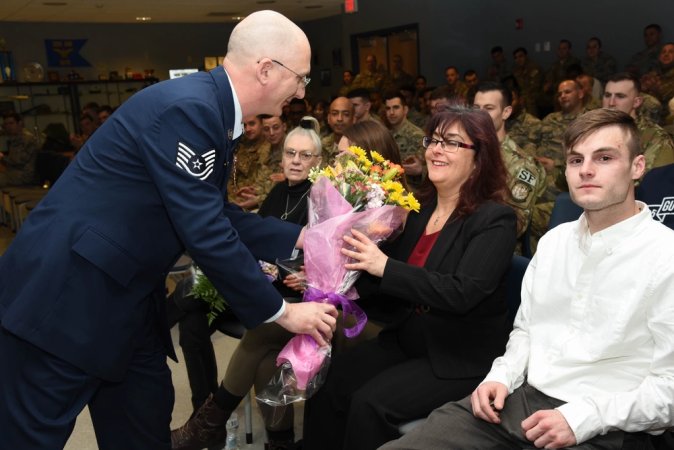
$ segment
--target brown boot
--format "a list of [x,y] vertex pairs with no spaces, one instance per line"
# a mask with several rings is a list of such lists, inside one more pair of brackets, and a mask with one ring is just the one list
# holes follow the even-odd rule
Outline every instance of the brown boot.
[[204,448],[221,444],[224,445],[226,440],[226,423],[229,417],[229,413],[220,408],[213,400],[212,393],[205,402],[183,426],[175,430],[171,431],[171,445],[172,450],[199,450]]

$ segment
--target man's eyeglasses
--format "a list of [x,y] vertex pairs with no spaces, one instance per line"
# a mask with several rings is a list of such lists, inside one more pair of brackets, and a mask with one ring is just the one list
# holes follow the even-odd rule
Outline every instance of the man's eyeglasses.
[[289,158],[290,159],[294,159],[296,155],[300,155],[299,156],[302,161],[310,161],[313,157],[318,156],[306,151],[300,152],[297,151],[292,149],[285,149],[284,152],[285,156]]
[[271,61],[283,67],[291,72],[297,76],[299,80],[303,82],[305,87],[307,87],[311,80],[312,79],[307,76],[303,76],[299,74],[282,63],[276,60],[272,59]]
[[475,145],[471,144],[467,144],[459,141],[453,140],[441,140],[424,136],[422,140],[422,144],[424,148],[429,148],[430,146],[439,145],[443,151],[451,153],[455,153],[458,151],[459,147],[469,149],[475,149]]

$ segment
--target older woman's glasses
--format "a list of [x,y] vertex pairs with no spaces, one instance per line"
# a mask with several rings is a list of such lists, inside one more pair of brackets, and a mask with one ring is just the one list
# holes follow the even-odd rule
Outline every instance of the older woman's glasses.
[[313,157],[318,156],[306,151],[300,152],[297,151],[292,149],[285,149],[284,152],[285,156],[289,158],[290,159],[294,159],[296,155],[299,155],[300,159],[301,160],[306,162],[311,160]]
[[312,79],[307,76],[303,76],[299,74],[282,63],[277,60],[272,59],[271,61],[275,63],[288,70],[297,76],[300,81],[304,84],[304,87],[307,87],[311,80]]
[[459,141],[453,140],[444,140],[432,138],[424,136],[422,140],[422,144],[424,148],[428,148],[439,144],[442,150],[446,152],[452,153],[456,153],[460,147],[468,149],[475,149],[475,145],[471,144],[467,144]]

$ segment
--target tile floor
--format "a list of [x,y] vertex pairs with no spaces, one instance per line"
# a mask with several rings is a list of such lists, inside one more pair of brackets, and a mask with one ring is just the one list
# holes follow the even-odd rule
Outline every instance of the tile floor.
[[[175,393],[175,402],[172,417],[171,428],[175,428],[183,424],[188,418],[192,411],[190,399],[190,390],[184,364],[178,363],[168,360],[169,366],[172,372],[172,376]],[[65,450],[94,450],[98,448],[88,412],[85,408],[78,418],[73,432],[65,447]],[[240,423],[239,440],[241,450],[264,450],[265,435],[261,417],[255,401],[253,399],[253,444],[245,444],[244,420],[245,416],[242,405],[237,411]],[[224,374],[231,355],[239,340],[217,333],[212,337],[219,369],[219,373]],[[0,226],[0,256],[11,243],[14,235],[6,226]],[[296,420],[296,434],[301,437],[301,431],[303,408],[303,404],[298,404],[295,416]],[[175,346],[179,359],[183,358],[178,344],[177,326],[172,331]]]

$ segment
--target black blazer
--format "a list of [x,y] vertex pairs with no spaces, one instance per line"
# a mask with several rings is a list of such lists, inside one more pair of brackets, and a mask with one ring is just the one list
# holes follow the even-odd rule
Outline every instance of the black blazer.
[[[507,307],[505,296],[505,277],[511,261],[516,241],[516,216],[510,207],[491,202],[481,205],[472,215],[458,219],[450,219],[443,228],[423,267],[412,266],[406,262],[423,232],[436,204],[432,204],[417,214],[411,214],[399,239],[383,250],[390,256],[383,277],[377,283],[373,298],[368,295],[374,277],[365,277],[358,287],[359,291],[369,305],[374,300],[381,305],[405,304],[405,314],[395,323],[384,329],[379,337],[383,344],[397,341],[396,331],[404,321],[414,318],[423,321],[424,338],[434,373],[439,377],[447,379],[484,376],[490,368],[492,361],[503,353],[508,334]],[[417,305],[429,311],[415,317]]]

